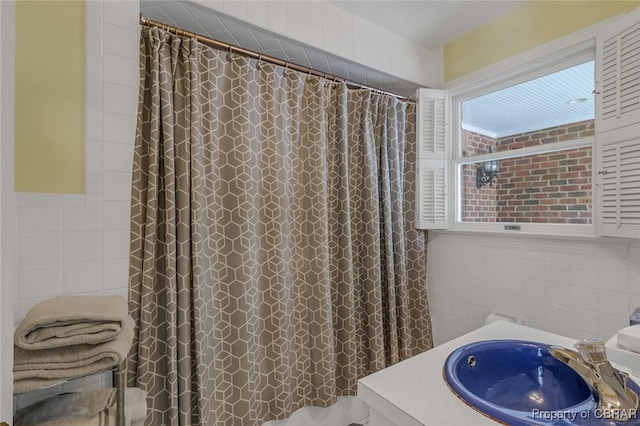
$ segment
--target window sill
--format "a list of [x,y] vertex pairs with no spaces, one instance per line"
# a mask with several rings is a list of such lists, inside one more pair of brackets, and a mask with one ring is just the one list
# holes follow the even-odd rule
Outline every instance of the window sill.
[[444,233],[442,234],[461,235],[488,236],[496,237],[495,236],[511,238],[527,238],[565,240],[582,241],[623,242],[630,242],[635,239],[617,237],[599,236],[592,233],[555,233],[544,232],[522,231],[489,230],[483,229],[473,229],[451,228],[444,230],[431,230],[428,232]]

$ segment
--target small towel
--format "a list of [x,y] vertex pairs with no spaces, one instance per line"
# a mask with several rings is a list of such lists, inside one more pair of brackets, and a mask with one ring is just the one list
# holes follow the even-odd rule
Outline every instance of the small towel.
[[113,340],[98,344],[83,344],[44,350],[25,350],[14,346],[14,393],[22,393],[52,386],[72,378],[90,375],[117,365],[124,361],[130,349],[134,335],[134,321],[127,315],[122,331]]
[[[116,414],[117,394],[114,388],[98,391],[62,394],[33,404],[18,411],[14,417],[14,426],[116,426]],[[147,393],[138,388],[125,388],[125,424],[134,426],[143,424],[147,411]]]
[[127,302],[122,296],[59,296],[42,302],[33,307],[17,327],[15,333],[15,345],[22,349],[38,350],[63,347],[81,344],[97,344],[114,339],[122,330],[129,316]]

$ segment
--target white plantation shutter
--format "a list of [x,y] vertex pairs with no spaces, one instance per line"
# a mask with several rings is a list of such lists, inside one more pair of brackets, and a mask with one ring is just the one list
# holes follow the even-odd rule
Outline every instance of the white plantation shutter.
[[417,229],[445,229],[447,224],[447,189],[448,133],[448,104],[446,91],[429,89],[418,89],[417,127],[419,158],[418,165],[417,182],[418,200]]
[[635,238],[640,238],[640,128],[635,125],[635,130],[631,131],[627,128],[599,135],[597,154],[598,191],[599,207],[598,230],[599,235]]
[[418,89],[418,120],[417,127],[419,142],[419,158],[446,159],[447,148],[446,139],[448,135],[447,121],[445,115],[447,111],[447,91],[430,89]]
[[418,173],[419,181],[418,205],[419,211],[418,222],[418,228],[423,229],[446,229],[446,164],[438,160],[422,160]]
[[597,204],[595,221],[598,235],[619,237],[640,238],[640,8],[612,23],[597,39],[596,74],[596,147],[594,160],[597,186],[595,193]]
[[618,226],[618,214],[619,208],[617,195],[619,190],[617,177],[618,175],[617,165],[618,159],[618,151],[615,144],[602,147],[600,154],[601,160],[601,166],[599,169],[600,179],[601,203],[601,224]]
[[640,122],[640,11],[636,10],[612,24],[607,30],[598,36],[596,67],[597,65],[596,79],[598,83],[596,89],[598,93],[596,97],[596,128],[599,132],[603,132]]

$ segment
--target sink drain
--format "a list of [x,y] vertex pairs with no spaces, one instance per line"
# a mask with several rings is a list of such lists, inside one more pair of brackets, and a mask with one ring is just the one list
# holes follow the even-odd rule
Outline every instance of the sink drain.
[[473,356],[469,356],[467,362],[468,366],[471,368],[475,367],[476,363],[476,358]]

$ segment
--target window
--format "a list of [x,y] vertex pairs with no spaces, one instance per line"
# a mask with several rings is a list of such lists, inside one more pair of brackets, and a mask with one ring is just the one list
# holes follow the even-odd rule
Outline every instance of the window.
[[519,230],[530,232],[593,233],[592,216],[592,154],[594,138],[594,54],[589,54],[504,84],[483,89],[480,93],[465,94],[454,97],[452,107],[458,119],[453,134],[452,170],[455,187],[453,228],[487,230]]
[[416,228],[423,229],[479,230],[484,231],[520,231],[537,234],[579,234],[640,239],[640,71],[640,7],[612,22],[587,29],[478,71],[453,83],[451,90],[419,89],[417,116],[418,159]]

